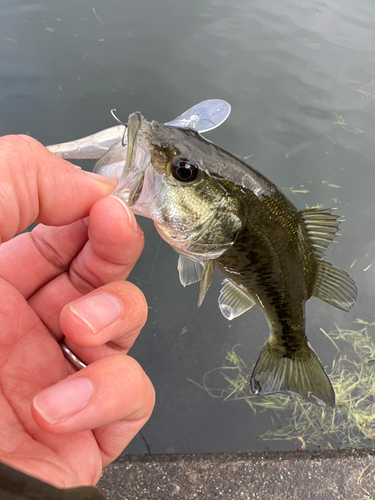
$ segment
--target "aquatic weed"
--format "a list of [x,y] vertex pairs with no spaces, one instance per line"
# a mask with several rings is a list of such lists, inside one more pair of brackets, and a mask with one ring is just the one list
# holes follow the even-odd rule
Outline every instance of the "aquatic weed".
[[[222,398],[226,401],[241,400],[245,401],[254,413],[269,410],[273,412],[274,427],[258,437],[264,440],[284,440],[299,439],[304,446],[334,447],[355,447],[375,445],[375,336],[369,334],[369,325],[359,331],[341,329],[336,325],[337,330],[329,333],[320,330],[334,344],[338,355],[334,358],[329,376],[336,393],[336,408],[322,407],[304,401],[293,395],[276,394],[261,397],[250,394],[248,381],[251,370],[237,352],[238,345],[228,352],[222,367],[207,372],[200,386],[212,396]],[[276,427],[275,416],[279,426]]]

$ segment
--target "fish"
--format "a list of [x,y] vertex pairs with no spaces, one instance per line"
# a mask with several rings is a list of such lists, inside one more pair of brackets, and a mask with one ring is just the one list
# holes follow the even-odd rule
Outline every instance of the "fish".
[[[163,124],[156,121],[148,122],[139,111],[129,116],[127,127],[113,129],[111,147],[96,163],[94,172],[118,179],[118,187],[113,194],[129,206],[134,213],[152,219],[159,234],[179,255],[178,264],[179,279],[184,286],[200,282],[198,305],[200,307],[210,286],[215,269],[225,276],[218,301],[220,311],[226,319],[232,320],[258,304],[268,321],[269,334],[250,376],[250,387],[252,392],[259,395],[278,393],[294,394],[310,402],[335,407],[335,392],[322,364],[307,338],[305,330],[305,305],[312,295],[343,311],[349,311],[357,299],[357,287],[348,274],[323,258],[325,251],[336,236],[342,219],[329,208],[310,208],[298,210],[274,184],[240,158],[208,140],[185,119]],[[78,152],[82,144],[91,146],[95,135],[80,141],[58,145],[56,150]],[[225,107],[218,120],[208,130],[223,122],[231,110]],[[218,104],[205,100],[207,105],[203,114]],[[199,115],[192,113],[193,107],[185,113],[199,120]],[[204,131],[209,120],[205,120],[205,125],[199,125]]]

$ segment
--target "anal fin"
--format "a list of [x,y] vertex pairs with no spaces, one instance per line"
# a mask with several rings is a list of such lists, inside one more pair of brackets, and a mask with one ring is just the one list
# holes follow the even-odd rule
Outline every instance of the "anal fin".
[[218,302],[220,311],[226,319],[231,320],[239,316],[254,306],[255,302],[248,294],[232,281],[228,279],[224,279],[222,283],[223,286],[220,292]]
[[330,381],[318,357],[311,347],[308,343],[300,350],[289,356],[279,346],[273,347],[268,340],[264,346],[261,352],[250,379],[250,383],[252,392],[262,395],[281,392],[282,393],[292,393],[297,395],[308,401],[324,406],[335,406],[335,395]]

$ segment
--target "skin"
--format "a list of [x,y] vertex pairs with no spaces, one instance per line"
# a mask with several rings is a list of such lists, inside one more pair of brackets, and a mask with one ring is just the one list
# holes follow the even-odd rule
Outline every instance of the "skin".
[[[0,460],[12,466],[57,486],[66,487],[95,484],[105,466],[116,458],[149,418],[154,405],[154,389],[149,379],[137,362],[127,354],[146,320],[147,305],[141,291],[125,280],[143,249],[143,234],[130,211],[116,198],[107,196],[114,190],[116,182],[92,174],[88,175],[62,159],[56,157],[35,140],[25,136],[0,137],[0,236],[0,412],[1,416],[0,441]],[[66,361],[57,342],[65,336],[67,345],[89,366],[78,372]],[[69,382],[89,391],[91,397],[79,408],[74,407],[75,399],[63,392]],[[13,237],[33,222],[41,223],[32,232]],[[46,407],[56,418],[51,419]],[[105,298],[113,305],[107,307]],[[110,321],[103,325],[103,318]],[[62,401],[68,401],[63,408]]]

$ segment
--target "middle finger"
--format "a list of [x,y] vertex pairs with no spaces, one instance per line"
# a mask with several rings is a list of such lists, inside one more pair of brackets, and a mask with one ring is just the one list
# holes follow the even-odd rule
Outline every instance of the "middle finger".
[[96,347],[111,342],[122,349],[129,350],[147,319],[147,304],[143,294],[136,286],[129,282],[117,281],[104,286],[66,305],[62,310],[60,317],[60,323],[62,331],[67,338],[77,346],[86,347]]

